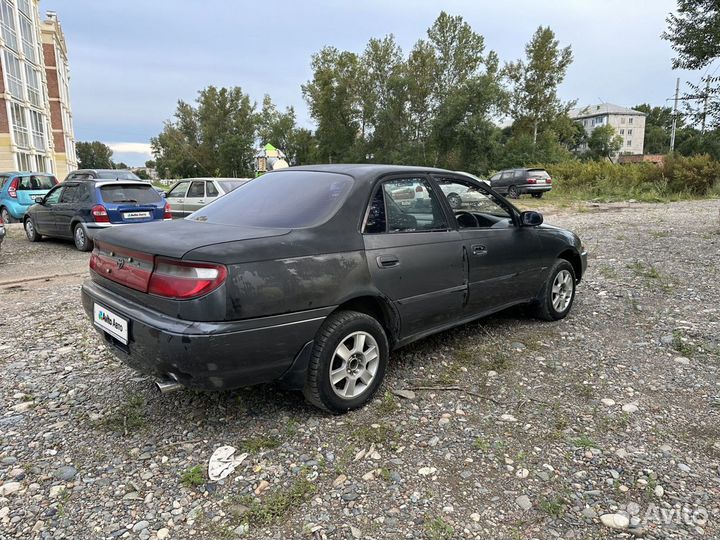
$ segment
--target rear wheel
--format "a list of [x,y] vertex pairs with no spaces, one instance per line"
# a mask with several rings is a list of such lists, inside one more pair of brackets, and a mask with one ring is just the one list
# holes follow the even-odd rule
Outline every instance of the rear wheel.
[[0,210],[0,216],[1,216],[4,223],[9,224],[13,222],[14,221],[11,215],[8,210],[4,207],[3,206]]
[[343,413],[361,406],[371,399],[384,378],[389,352],[386,334],[377,320],[363,313],[352,311],[339,311],[329,316],[318,332],[309,365],[305,387],[303,392],[307,400],[314,405],[335,414]]
[[553,266],[548,275],[548,279],[544,285],[538,300],[536,307],[536,314],[539,318],[550,321],[560,320],[567,316],[571,309],[575,295],[576,277],[573,267],[567,260],[559,259]]
[[32,218],[27,218],[24,223],[24,227],[27,237],[30,242],[36,242],[40,241],[42,237],[37,231],[34,224]]
[[542,192],[531,193],[532,197],[539,199],[542,198],[543,194]]
[[88,238],[87,233],[85,229],[81,223],[75,225],[73,232],[73,237],[76,248],[80,251],[85,252],[92,250],[92,241]]
[[510,186],[508,189],[508,194],[509,198],[515,199],[519,198],[520,194],[519,189],[515,186]]

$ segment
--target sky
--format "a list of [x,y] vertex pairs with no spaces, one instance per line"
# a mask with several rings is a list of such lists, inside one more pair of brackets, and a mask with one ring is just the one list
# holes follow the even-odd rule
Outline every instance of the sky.
[[72,107],[76,141],[100,140],[113,147],[115,160],[139,167],[150,157],[148,141],[162,130],[163,122],[171,118],[178,100],[193,101],[198,91],[208,85],[242,87],[258,104],[267,92],[279,107],[294,106],[301,126],[314,128],[299,86],[311,78],[310,55],[327,45],[360,53],[369,38],[393,34],[406,54],[442,11],[461,16],[485,39],[487,49],[495,50],[503,62],[522,58],[525,45],[539,25],[551,26],[562,46],[572,45],[574,60],[559,90],[561,98],[587,105],[603,101],[629,107],[644,102],[664,106],[674,93],[675,79],[696,81],[700,74],[671,70],[672,49],[661,37],[667,14],[676,8],[675,0],[450,0],[279,0],[272,3],[238,0],[40,0],[41,15],[48,10],[56,11],[66,36],[70,62]]

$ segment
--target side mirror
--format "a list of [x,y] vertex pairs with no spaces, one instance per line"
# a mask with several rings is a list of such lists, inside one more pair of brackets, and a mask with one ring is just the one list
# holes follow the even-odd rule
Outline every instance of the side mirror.
[[44,197],[35,197],[34,202],[38,204],[42,204]]
[[541,213],[534,211],[525,211],[520,214],[520,218],[522,226],[532,227],[541,225],[543,223],[544,219]]

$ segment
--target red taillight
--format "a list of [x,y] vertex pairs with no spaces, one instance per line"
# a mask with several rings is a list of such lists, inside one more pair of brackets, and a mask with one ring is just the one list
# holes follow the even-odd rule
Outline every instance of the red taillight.
[[13,179],[8,188],[8,195],[12,198],[17,198],[17,189],[19,182],[19,178],[17,177]]
[[552,184],[552,179],[548,177],[546,180],[546,183],[550,184],[551,182]]
[[148,293],[164,297],[183,300],[207,294],[221,285],[227,277],[227,270],[225,266],[206,263],[187,262],[161,258],[156,258],[155,265],[148,287]]
[[165,201],[165,205],[163,219],[172,219],[171,207],[169,203]]
[[535,178],[528,178],[527,183],[530,184],[535,184],[537,183],[537,179]]
[[104,206],[100,205],[96,205],[92,207],[91,212],[94,221],[98,223],[106,223],[110,222],[110,220],[106,210]]

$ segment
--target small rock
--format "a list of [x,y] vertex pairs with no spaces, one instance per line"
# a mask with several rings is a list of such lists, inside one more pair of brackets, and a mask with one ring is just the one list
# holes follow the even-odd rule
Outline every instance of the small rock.
[[529,473],[528,469],[524,468],[520,468],[516,473],[516,476],[523,479],[528,477]]
[[659,485],[655,487],[654,491],[655,495],[659,498],[662,498],[664,494],[664,488],[660,485]]
[[362,537],[362,533],[360,529],[356,527],[352,526],[349,528],[351,529],[351,533],[354,538],[359,539]]
[[133,526],[132,531],[136,533],[137,533],[146,529],[149,527],[149,522],[144,520],[138,522]]
[[527,495],[521,495],[516,498],[516,504],[524,511],[528,511],[532,507],[532,503]]
[[500,420],[504,422],[517,422],[517,420],[513,415],[507,414],[503,414],[502,416],[501,414]]
[[18,482],[9,482],[0,486],[0,497],[4,497],[20,490],[21,484]]
[[582,510],[581,513],[584,517],[591,519],[594,519],[597,515],[597,513],[591,508],[587,507]]
[[523,343],[518,342],[515,342],[511,343],[511,348],[516,351],[521,351],[527,348],[526,347]]
[[59,468],[55,471],[54,475],[57,479],[65,481],[69,481],[73,479],[77,475],[77,471],[74,467],[70,466],[64,466]]
[[168,528],[161,528],[156,532],[156,536],[158,540],[163,540],[168,538],[170,533]]
[[267,480],[261,480],[254,492],[256,495],[260,495],[263,492],[269,488],[270,484]]
[[61,485],[57,485],[59,486],[52,486],[49,491],[49,494],[50,498],[56,498],[66,491],[66,490],[65,486]]
[[423,467],[419,469],[418,473],[423,476],[428,476],[433,474],[438,470],[434,467]]
[[13,411],[20,413],[28,410],[32,407],[34,403],[31,401],[26,401],[12,406]]
[[600,517],[602,524],[610,528],[617,529],[624,529],[628,527],[630,522],[629,518],[621,514],[605,514]]
[[638,411],[638,406],[634,403],[629,403],[622,406],[622,411],[625,412],[630,413],[634,413]]
[[686,472],[690,472],[691,469],[690,468],[687,464],[681,463],[679,465],[678,463],[678,468],[682,471],[688,473]]
[[333,481],[332,486],[335,488],[339,487],[343,485],[347,479],[347,475],[341,474]]
[[679,357],[675,357],[674,360],[675,362],[684,365],[689,365],[690,363],[690,359],[686,357],[678,356]]
[[475,522],[479,522],[481,518],[481,516],[477,513],[472,513],[471,515],[470,513],[470,518]]
[[416,395],[414,391],[405,389],[394,389],[396,390],[392,390],[392,393],[397,396],[405,399],[412,400],[416,398]]
[[615,405],[616,403],[613,399],[605,398],[603,399],[601,399],[601,403],[605,406],[610,407]]

